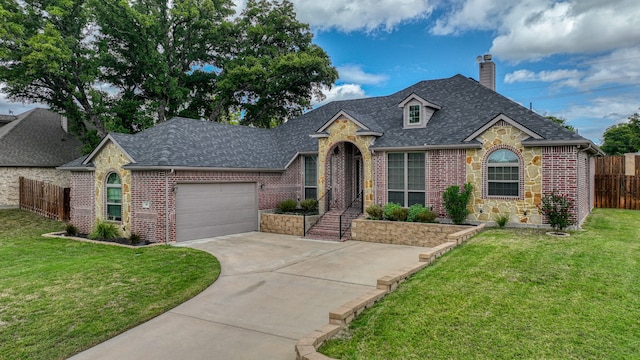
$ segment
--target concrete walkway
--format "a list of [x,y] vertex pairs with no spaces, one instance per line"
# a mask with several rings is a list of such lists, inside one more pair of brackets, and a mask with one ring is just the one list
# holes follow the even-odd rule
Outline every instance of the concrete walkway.
[[77,359],[226,359],[295,359],[294,345],[299,338],[326,324],[329,311],[376,287],[376,279],[415,262],[426,248],[350,241],[342,243],[307,240],[289,236],[255,232],[194,241],[180,244],[212,253],[220,260],[222,267],[221,276],[215,283],[193,299],[133,329],[73,357]]

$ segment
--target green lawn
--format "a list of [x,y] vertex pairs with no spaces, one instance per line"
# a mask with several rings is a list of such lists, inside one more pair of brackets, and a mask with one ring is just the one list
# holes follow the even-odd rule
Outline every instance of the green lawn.
[[212,255],[192,249],[161,246],[135,249],[67,240],[43,238],[40,234],[64,229],[62,224],[21,210],[0,210],[0,359],[62,359],[88,348],[166,311],[192,297],[214,282],[220,272],[220,265]]
[[340,340],[331,340],[320,349],[323,354],[340,359],[521,359],[577,359],[590,358],[623,359],[640,358],[640,211],[611,210],[597,209],[584,226],[584,231],[576,231],[568,238],[551,237],[538,230],[491,229],[484,232],[449,253],[413,277],[371,309],[366,311],[342,334]]

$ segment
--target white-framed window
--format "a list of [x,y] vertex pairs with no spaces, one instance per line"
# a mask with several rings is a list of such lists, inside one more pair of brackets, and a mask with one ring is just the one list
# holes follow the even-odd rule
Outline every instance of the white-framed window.
[[409,117],[408,121],[410,125],[415,124],[419,124],[421,120],[420,112],[420,105],[410,105],[409,108]]
[[317,199],[317,155],[308,155],[304,157],[304,199]]
[[487,195],[501,197],[519,197],[520,181],[520,162],[518,157],[513,151],[506,149],[498,149],[490,154],[487,160],[486,168],[487,174]]
[[387,201],[397,203],[404,207],[408,207],[414,204],[418,204],[425,205],[425,153],[389,153],[387,157],[387,186],[388,194]]
[[112,172],[113,173],[108,174],[106,182],[106,216],[107,220],[118,221],[122,221],[122,189],[121,180],[120,176],[116,173]]

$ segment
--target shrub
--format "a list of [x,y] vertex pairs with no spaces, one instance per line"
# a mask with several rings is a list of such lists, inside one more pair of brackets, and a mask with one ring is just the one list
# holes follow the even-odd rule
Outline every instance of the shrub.
[[428,223],[435,223],[436,221],[436,214],[428,209],[424,208],[422,212],[419,212],[416,216],[414,220],[415,222]]
[[465,183],[463,191],[460,190],[459,186],[455,185],[448,187],[443,194],[444,205],[448,215],[453,222],[453,223],[458,225],[463,223],[469,213],[467,207],[471,198],[473,187],[472,183]]
[[300,205],[302,209],[306,212],[310,212],[316,210],[317,208],[318,202],[316,199],[310,198],[311,199],[306,199],[302,201],[301,201]]
[[399,207],[393,209],[390,216],[389,215],[389,220],[403,222],[407,220],[408,213],[408,209],[406,208]]
[[102,220],[98,220],[94,227],[87,237],[90,239],[114,239],[120,237],[120,233],[118,228],[116,224],[108,222]]
[[541,211],[548,224],[550,224],[554,230],[561,232],[574,223],[570,218],[574,203],[568,196],[559,194],[554,190],[550,195],[546,195],[542,197]]
[[420,204],[415,204],[408,208],[408,214],[407,221],[411,222],[434,223],[437,215],[431,211]]
[[509,220],[509,215],[507,214],[500,214],[502,215],[498,215],[495,219],[495,221],[500,228],[503,228]]
[[391,219],[391,218],[393,215],[393,211],[398,208],[401,208],[401,205],[394,203],[391,202],[384,205],[383,210],[384,219]]
[[142,241],[140,235],[136,234],[131,234],[129,238],[130,243],[133,244],[137,244],[141,242]]
[[78,231],[76,227],[72,224],[69,223],[65,225],[65,234],[68,236],[76,236],[78,233]]
[[296,207],[297,207],[297,203],[295,200],[291,199],[287,199],[282,201],[277,205],[277,212],[280,213],[286,213],[295,211]]
[[369,218],[369,219],[376,220],[381,220],[383,217],[383,208],[379,205],[377,203],[366,208],[366,212]]

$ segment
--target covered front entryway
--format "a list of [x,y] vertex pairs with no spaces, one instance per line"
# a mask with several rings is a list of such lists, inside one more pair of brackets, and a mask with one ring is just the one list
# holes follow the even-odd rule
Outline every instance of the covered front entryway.
[[258,230],[258,207],[256,183],[189,183],[187,184],[178,184],[176,188],[176,242],[254,231]]
[[325,175],[328,180],[328,186],[326,191],[328,208],[325,210],[340,210],[353,209],[362,211],[363,203],[363,190],[364,186],[363,171],[363,164],[362,155],[359,149],[353,144],[349,142],[340,142],[333,147],[329,152],[325,164],[326,164]]

